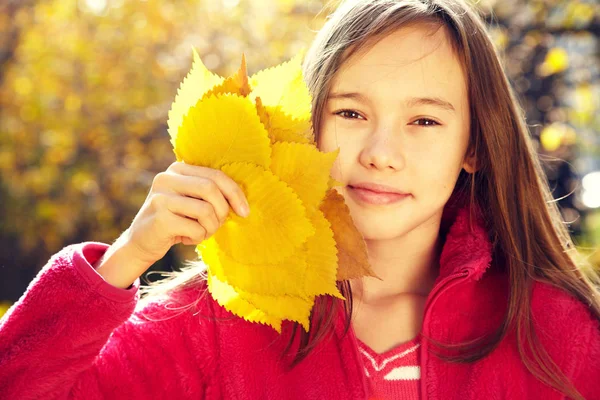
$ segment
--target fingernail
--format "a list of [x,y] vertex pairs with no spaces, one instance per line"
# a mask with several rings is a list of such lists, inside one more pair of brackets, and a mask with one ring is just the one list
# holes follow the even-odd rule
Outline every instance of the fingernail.
[[250,210],[249,211],[249,206],[246,204],[242,204],[240,208],[241,214],[244,217],[248,217]]

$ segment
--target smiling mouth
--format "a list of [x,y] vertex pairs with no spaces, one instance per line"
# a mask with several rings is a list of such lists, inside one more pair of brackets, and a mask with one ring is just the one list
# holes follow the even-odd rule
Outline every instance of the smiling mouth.
[[410,194],[382,192],[361,187],[354,187],[350,185],[347,186],[349,195],[355,200],[361,203],[376,205],[386,205],[398,203],[410,197]]

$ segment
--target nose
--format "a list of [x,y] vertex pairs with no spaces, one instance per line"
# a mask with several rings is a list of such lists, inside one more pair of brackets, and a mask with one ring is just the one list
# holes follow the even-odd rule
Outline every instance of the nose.
[[375,169],[383,171],[389,170],[394,171],[402,169],[406,161],[401,153],[400,143],[396,143],[396,138],[392,138],[392,132],[388,131],[373,132],[366,140],[365,145],[360,154],[360,162],[366,169]]

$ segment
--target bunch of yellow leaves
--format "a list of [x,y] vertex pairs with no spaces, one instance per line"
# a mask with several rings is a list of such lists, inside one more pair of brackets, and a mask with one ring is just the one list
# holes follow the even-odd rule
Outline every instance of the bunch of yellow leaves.
[[194,59],[192,69],[182,83],[169,114],[168,127],[175,153],[178,161],[222,170],[242,187],[250,206],[250,215],[245,219],[232,212],[217,233],[196,248],[207,267],[208,290],[216,301],[231,312],[249,321],[266,324],[281,332],[282,319],[297,321],[308,331],[310,314],[316,296],[328,295],[343,299],[335,281],[374,275],[369,267],[364,241],[354,226],[343,198],[334,189],[335,181],[328,176],[338,152],[324,153],[315,146],[311,126],[311,96],[302,76],[300,55],[279,66],[261,71],[249,78],[247,74],[244,56],[239,71],[231,77],[225,78],[209,72],[194,49]]

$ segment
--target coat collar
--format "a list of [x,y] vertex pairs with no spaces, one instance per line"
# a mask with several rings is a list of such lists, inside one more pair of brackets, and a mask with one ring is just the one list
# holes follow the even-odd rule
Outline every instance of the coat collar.
[[492,258],[492,247],[484,214],[476,203],[471,203],[467,194],[463,195],[454,195],[446,205],[443,213],[440,234],[445,238],[440,258],[440,271],[438,280],[461,271],[467,271],[469,279],[479,280],[491,264]]

